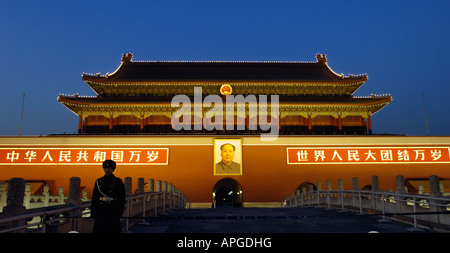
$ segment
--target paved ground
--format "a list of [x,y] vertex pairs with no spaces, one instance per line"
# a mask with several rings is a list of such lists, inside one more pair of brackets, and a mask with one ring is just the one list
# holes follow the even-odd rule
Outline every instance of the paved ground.
[[[131,231],[137,233],[367,233],[375,231],[379,233],[410,233],[407,229],[412,227],[412,225],[396,222],[384,223],[376,222],[382,217],[371,215],[359,215],[353,212],[343,212],[333,209],[308,207],[310,208],[227,208],[205,209],[176,210],[167,215],[162,216],[149,219],[150,225],[136,225],[132,227]],[[421,233],[431,233],[426,230]]]

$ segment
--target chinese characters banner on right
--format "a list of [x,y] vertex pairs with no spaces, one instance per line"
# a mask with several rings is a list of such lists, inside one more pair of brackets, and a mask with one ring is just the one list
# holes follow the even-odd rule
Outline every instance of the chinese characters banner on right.
[[447,146],[437,146],[431,147],[427,146],[419,147],[413,146],[415,147],[287,147],[287,164],[321,164],[344,163],[450,163],[450,148]]

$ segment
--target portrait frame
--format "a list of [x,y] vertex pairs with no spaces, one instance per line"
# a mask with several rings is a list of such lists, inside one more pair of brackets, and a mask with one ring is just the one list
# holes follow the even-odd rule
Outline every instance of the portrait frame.
[[[242,139],[214,139],[214,148],[213,157],[214,155],[213,171],[215,176],[241,175],[243,174],[242,167]],[[238,164],[238,166],[234,163],[232,167],[225,166],[225,169],[222,162],[221,150],[221,146],[226,144],[230,144],[235,147],[234,154],[233,162]],[[223,165],[219,165],[220,162]]]

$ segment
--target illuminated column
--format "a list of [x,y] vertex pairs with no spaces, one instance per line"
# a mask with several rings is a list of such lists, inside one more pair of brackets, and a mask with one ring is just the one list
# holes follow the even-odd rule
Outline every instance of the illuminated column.
[[311,134],[312,126],[311,120],[311,116],[312,115],[308,114],[308,130],[309,134]]
[[82,129],[83,119],[81,114],[79,115],[78,128],[78,134],[81,134],[82,133]]
[[144,115],[141,115],[140,124],[140,131],[143,132],[144,128]]
[[111,133],[113,128],[113,116],[111,113],[109,121],[109,133]]
[[372,134],[372,127],[371,120],[371,116],[372,115],[368,114],[368,134]]
[[340,114],[338,116],[338,133],[341,134],[342,134],[342,118]]
[[89,126],[91,119],[90,121],[90,117],[86,117],[83,122],[83,133],[87,133],[88,131],[87,127]]

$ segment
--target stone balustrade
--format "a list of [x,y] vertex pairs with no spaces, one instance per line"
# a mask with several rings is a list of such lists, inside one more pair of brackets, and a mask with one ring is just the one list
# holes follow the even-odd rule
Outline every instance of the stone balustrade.
[[[94,220],[90,218],[90,202],[85,191],[80,198],[81,180],[77,177],[72,177],[70,180],[68,196],[64,196],[62,188],[59,188],[58,195],[54,196],[49,196],[48,186],[44,187],[43,194],[39,195],[31,196],[30,191],[30,186],[25,183],[24,179],[20,178],[13,178],[8,181],[8,192],[5,191],[5,184],[0,184],[0,201],[3,211],[0,215],[0,232],[66,232],[70,231],[87,232],[91,232]],[[155,185],[155,179],[149,179],[147,190],[144,191],[145,182],[143,178],[138,178],[136,192],[132,194],[132,178],[126,177],[124,181],[127,196],[122,225],[125,231],[136,222],[145,222],[145,219],[150,216],[157,216],[174,208],[185,208],[190,206],[189,202],[183,192],[170,183],[166,181],[157,180]],[[39,203],[44,207],[38,208],[32,208],[33,203]]]
[[[64,187],[59,187],[57,195],[50,195],[48,184],[44,186],[42,194],[32,195],[31,192],[31,185],[26,183],[25,188],[23,204],[27,210],[28,209],[39,208],[52,206],[65,204],[68,197],[64,195]],[[6,205],[7,192],[6,189],[6,185],[3,181],[0,185],[0,214],[2,210]],[[87,191],[83,191],[81,199],[83,201],[89,201]]]
[[383,216],[382,221],[388,221],[386,217],[397,220],[414,223],[414,230],[420,224],[425,227],[441,227],[450,228],[450,194],[445,192],[443,186],[439,181],[439,177],[435,175],[429,176],[430,193],[425,194],[423,184],[419,190],[419,194],[408,194],[403,175],[396,176],[396,189],[388,191],[380,191],[379,187],[378,176],[372,176],[372,188],[369,190],[360,190],[357,177],[352,178],[352,189],[344,189],[342,179],[338,179],[337,185],[337,189],[333,190],[331,186],[333,182],[326,180],[326,189],[322,191],[320,182],[318,182],[316,191],[311,184],[308,190],[304,187],[294,193],[288,194],[286,198],[282,203],[282,207],[298,207],[309,206],[324,207],[355,211],[360,213],[379,214]]

